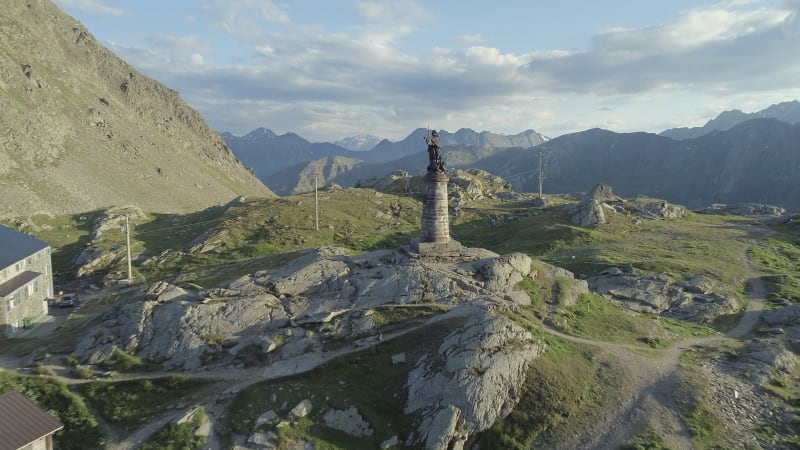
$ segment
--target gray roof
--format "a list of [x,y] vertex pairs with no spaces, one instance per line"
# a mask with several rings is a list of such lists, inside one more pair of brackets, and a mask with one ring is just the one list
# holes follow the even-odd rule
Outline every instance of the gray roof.
[[10,391],[0,396],[0,437],[0,450],[17,450],[43,437],[53,433],[63,428],[62,423],[41,408],[22,394],[16,391]]
[[41,273],[32,271],[24,271],[13,278],[1,284],[0,285],[0,297],[4,297],[24,286],[41,275]]
[[14,229],[0,225],[0,270],[39,251],[49,247],[49,244],[31,236],[20,232]]

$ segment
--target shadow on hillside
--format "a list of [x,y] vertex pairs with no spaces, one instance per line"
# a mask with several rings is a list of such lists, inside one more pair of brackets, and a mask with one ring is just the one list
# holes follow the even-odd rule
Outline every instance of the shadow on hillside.
[[588,235],[589,231],[570,225],[566,215],[559,211],[547,210],[538,211],[535,215],[528,215],[529,205],[516,202],[506,204],[494,214],[482,214],[474,219],[451,225],[451,237],[469,247],[480,247],[502,254],[520,252],[535,256],[549,255],[583,240]]
[[185,214],[173,214],[153,213],[154,220],[137,226],[132,230],[134,238],[143,244],[144,248],[142,255],[146,257],[158,255],[167,249],[180,250],[186,250],[197,237],[223,220],[228,207],[229,206],[214,206],[201,211]]
[[76,241],[58,246],[53,246],[51,257],[51,262],[54,273],[54,284],[60,285],[74,280],[77,276],[77,270],[73,263],[75,259],[91,242],[91,235],[96,219],[105,211],[101,210],[95,210],[93,211],[80,213],[69,216],[72,223],[76,224],[74,228],[79,237]]

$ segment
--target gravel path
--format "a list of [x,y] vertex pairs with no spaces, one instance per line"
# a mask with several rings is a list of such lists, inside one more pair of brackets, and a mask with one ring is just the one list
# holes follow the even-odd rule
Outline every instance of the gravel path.
[[[602,350],[596,358],[602,364],[623,368],[618,374],[625,379],[616,380],[617,403],[604,409],[594,426],[587,428],[581,433],[553,446],[558,449],[615,449],[640,433],[648,426],[660,433],[671,446],[679,450],[690,450],[694,448],[687,430],[680,415],[680,408],[676,401],[675,395],[678,391],[680,380],[680,359],[685,350],[695,346],[713,346],[745,336],[757,324],[764,307],[767,290],[765,284],[748,259],[745,257],[749,288],[749,304],[738,325],[723,336],[716,336],[685,339],[664,350],[655,358],[646,357],[634,351],[635,347],[586,339],[567,335],[548,328],[548,331],[568,340],[598,347]],[[713,391],[730,391],[730,385],[720,378],[713,378],[708,381]],[[740,394],[748,393],[747,389],[739,389]]]

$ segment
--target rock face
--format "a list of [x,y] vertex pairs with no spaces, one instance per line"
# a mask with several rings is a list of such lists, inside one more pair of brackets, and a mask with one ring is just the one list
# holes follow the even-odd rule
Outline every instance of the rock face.
[[727,214],[749,216],[767,215],[770,216],[781,216],[787,213],[785,209],[777,206],[755,203],[737,203],[733,204],[712,204],[701,211],[718,214]]
[[[351,257],[338,247],[322,247],[311,251],[277,270],[255,272],[227,283],[225,287],[193,292],[165,283],[152,285],[144,298],[119,305],[105,314],[102,323],[87,332],[76,348],[75,353],[83,363],[97,364],[106,360],[117,349],[162,362],[163,368],[193,370],[200,366],[243,364],[250,358],[290,359],[317,348],[322,340],[330,338],[355,340],[378,335],[371,309],[383,305],[409,305],[431,303],[454,305],[482,298],[510,305],[530,299],[525,294],[514,290],[514,284],[530,273],[531,259],[525,255],[514,255],[460,263],[431,265],[411,259],[402,252],[385,250]],[[321,327],[319,332],[309,336],[301,325]]]
[[578,226],[589,226],[607,223],[604,210],[612,211],[639,219],[673,219],[684,217],[687,213],[686,207],[671,204],[663,200],[659,201],[632,200],[626,201],[613,194],[611,187],[603,184],[598,184],[590,192],[583,196],[579,203],[567,206],[567,211],[571,216],[572,224]]
[[63,13],[48,0],[33,0],[24,2],[5,2],[0,13],[0,39],[3,43],[3,53],[0,59],[0,122],[5,130],[0,138],[0,216],[29,215],[39,212],[59,214],[82,212],[118,205],[135,204],[149,212],[187,212],[226,202],[240,195],[269,196],[274,195],[239,162],[222,140],[176,92],[141,74],[104,48],[79,22]]
[[571,222],[577,226],[589,226],[606,223],[605,216],[603,210],[603,205],[610,202],[621,202],[620,198],[613,194],[611,187],[603,184],[597,184],[590,192],[583,196],[580,202],[569,209],[571,216]]
[[598,276],[588,279],[590,290],[620,302],[631,310],[661,314],[684,320],[696,322],[709,322],[720,315],[735,313],[740,306],[735,299],[723,296],[712,291],[716,288],[708,278],[697,276],[677,283],[665,274],[639,276],[616,269],[607,271]]
[[466,322],[462,328],[449,335],[434,353],[423,356],[409,374],[407,383],[408,395],[405,410],[406,414],[419,414],[420,420],[414,442],[421,444],[427,449],[443,450],[461,448],[478,433],[489,428],[496,420],[509,414],[517,403],[529,365],[544,352],[544,344],[534,339],[530,333],[504,317],[492,313],[489,306],[472,303],[464,305],[451,311],[449,315],[466,315]]

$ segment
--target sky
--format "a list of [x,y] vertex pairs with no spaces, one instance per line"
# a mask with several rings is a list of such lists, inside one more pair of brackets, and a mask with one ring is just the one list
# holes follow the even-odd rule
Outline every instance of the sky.
[[175,90],[218,131],[242,135],[261,126],[280,134],[292,131],[313,142],[332,141],[365,133],[399,141],[418,127],[454,131],[463,128],[513,135],[531,129],[551,137],[598,127],[620,132],[659,132],[671,127],[700,126],[724,110],[739,109],[750,113],[779,102],[800,99],[800,0],[495,0],[407,0],[385,1],[311,0],[53,0],[66,12],[83,23],[98,41],[140,71]]

